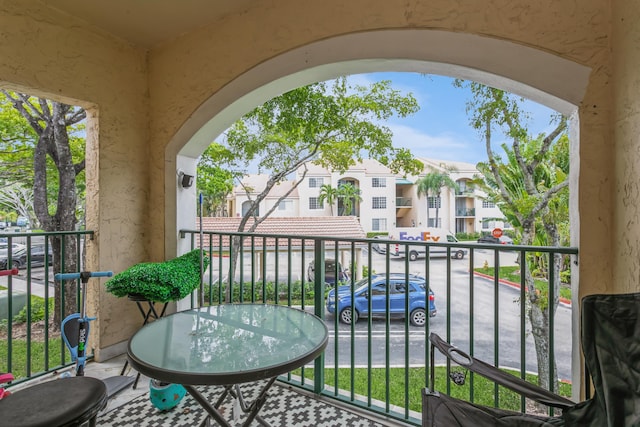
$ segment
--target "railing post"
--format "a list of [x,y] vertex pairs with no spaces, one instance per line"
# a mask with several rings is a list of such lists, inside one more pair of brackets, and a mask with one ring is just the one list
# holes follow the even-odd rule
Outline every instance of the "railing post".
[[[316,239],[314,246],[314,314],[324,320],[325,316],[324,306],[325,270],[324,266],[325,262],[325,249],[324,240]],[[325,383],[324,368],[325,357],[324,352],[314,360],[314,393],[319,394],[324,390]],[[337,285],[337,275],[336,277],[336,287]]]

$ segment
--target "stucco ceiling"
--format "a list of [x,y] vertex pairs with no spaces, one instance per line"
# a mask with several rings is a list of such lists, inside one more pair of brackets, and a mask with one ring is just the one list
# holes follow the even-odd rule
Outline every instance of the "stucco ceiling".
[[226,16],[248,8],[255,0],[112,0],[98,1],[76,0],[42,0],[47,6],[77,17],[85,21],[135,45],[148,48],[164,41],[172,39],[195,28],[199,28]]

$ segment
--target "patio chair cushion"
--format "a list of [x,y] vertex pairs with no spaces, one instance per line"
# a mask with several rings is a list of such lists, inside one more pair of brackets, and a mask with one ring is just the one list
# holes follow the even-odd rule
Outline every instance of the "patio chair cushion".
[[96,417],[98,413],[106,404],[108,399],[106,386],[101,380],[89,377],[72,377],[58,379],[34,385],[25,389],[14,392],[0,401],[0,424],[15,427],[47,427],[78,426]]
[[[155,302],[164,302],[180,300],[188,295],[201,284],[200,269],[200,250],[196,249],[181,256],[164,262],[154,263],[143,263],[137,264],[111,278],[106,284],[106,290],[119,297],[125,297],[129,295],[136,295]],[[203,259],[203,269],[208,268],[208,259],[205,255]]]

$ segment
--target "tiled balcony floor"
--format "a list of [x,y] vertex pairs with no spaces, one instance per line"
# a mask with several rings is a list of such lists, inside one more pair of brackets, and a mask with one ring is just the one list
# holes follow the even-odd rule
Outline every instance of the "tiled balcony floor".
[[[398,422],[380,418],[376,414],[364,412],[360,409],[342,404],[331,399],[316,396],[277,381],[271,389],[266,403],[260,412],[261,416],[274,427],[283,426],[332,426],[365,426],[370,427],[407,426]],[[199,426],[204,417],[204,412],[188,393],[178,406],[169,411],[163,412],[156,409],[148,399],[149,379],[142,375],[136,389],[129,388],[111,399],[108,405],[98,417],[98,425],[115,427],[126,426]],[[88,363],[86,375],[101,378],[119,374],[124,362],[124,356],[102,363]],[[222,391],[222,387],[211,387],[200,390],[213,401]],[[221,409],[225,417],[232,418],[232,401],[228,397]],[[252,400],[251,395],[258,388],[244,385],[242,389],[248,400]],[[240,425],[244,418],[240,417],[235,424]],[[135,371],[130,371],[128,375],[135,375]],[[255,420],[251,426],[260,424]],[[213,420],[210,425],[218,425]]]

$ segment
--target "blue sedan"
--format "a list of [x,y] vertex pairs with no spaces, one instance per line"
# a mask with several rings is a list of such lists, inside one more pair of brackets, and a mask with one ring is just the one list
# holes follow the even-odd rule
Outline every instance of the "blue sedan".
[[[406,290],[409,290],[408,310],[410,323],[415,326],[424,326],[429,318],[436,315],[435,296],[429,288],[427,298],[427,282],[424,277],[415,275],[407,275],[400,273],[390,273],[371,276],[371,287],[369,287],[369,279],[365,278],[356,283],[353,293],[355,299],[352,305],[352,295],[350,286],[340,286],[337,290],[338,294],[336,311],[336,288],[330,291],[327,298],[327,310],[331,313],[338,313],[340,321],[349,324],[357,321],[359,317],[378,316],[386,316],[388,305],[390,316],[404,318],[408,315],[405,310],[406,296]],[[371,301],[371,314],[369,310],[369,297]],[[429,315],[427,315],[427,303]]]

